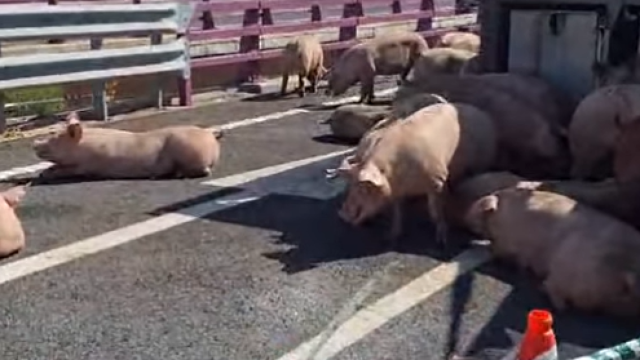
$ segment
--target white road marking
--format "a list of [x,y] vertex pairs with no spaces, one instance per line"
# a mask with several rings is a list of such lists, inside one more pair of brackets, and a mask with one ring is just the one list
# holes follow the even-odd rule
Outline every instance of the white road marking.
[[[295,108],[289,110],[232,122],[226,124],[213,126],[208,129],[216,129],[229,130],[274,120],[278,120],[287,117],[299,114],[310,112],[310,110],[299,108]],[[0,172],[0,181],[8,180],[14,177],[33,173],[47,169],[54,164],[46,161],[27,166],[14,168]],[[358,100],[360,96],[353,96],[322,103],[321,106],[334,106],[353,102]],[[394,87],[376,92],[376,96],[386,96],[394,93],[398,87]]]
[[[170,213],[159,216],[64,246],[9,263],[0,267],[0,284],[5,283],[96,253],[178,226],[228,208],[249,202],[258,200],[272,192],[263,186],[258,190],[251,188],[252,179],[260,179],[317,162],[324,161],[345,154],[344,150],[268,167],[246,173],[249,175],[238,174],[232,181],[221,179],[227,186],[246,186],[248,190],[195,205]],[[279,183],[293,182],[297,181],[296,176],[288,178],[284,177],[279,179]]]
[[[483,247],[476,247],[462,253],[448,263],[444,263],[425,273],[393,293],[389,294],[359,311],[341,325],[328,339],[325,344],[321,344],[321,334],[302,344],[295,349],[281,357],[277,360],[328,360],[382,326],[392,319],[424,301],[439,291],[452,284],[458,277],[475,269],[491,259],[490,253]],[[321,348],[312,359],[310,358],[317,346]]]

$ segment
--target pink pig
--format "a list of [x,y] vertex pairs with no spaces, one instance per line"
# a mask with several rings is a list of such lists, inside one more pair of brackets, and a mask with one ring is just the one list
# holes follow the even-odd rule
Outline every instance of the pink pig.
[[25,234],[21,223],[15,212],[15,209],[25,195],[25,186],[17,186],[0,193],[0,259],[6,258],[14,255],[21,251],[25,245]]
[[430,214],[437,227],[437,241],[446,242],[446,224],[443,217],[443,196],[449,183],[454,182],[465,176],[483,171],[493,165],[497,143],[493,122],[487,114],[471,105],[456,103],[437,103],[419,110],[405,119],[367,133],[360,143],[355,154],[344,159],[343,164],[332,174],[345,174],[349,184],[346,199],[339,213],[340,217],[349,223],[357,226],[389,207],[393,210],[393,220],[390,236],[393,240],[401,234],[401,217],[399,201],[405,198],[417,196],[427,196]]
[[492,251],[499,257],[509,259],[524,268],[530,269],[543,279],[543,288],[548,294],[554,306],[561,311],[570,305],[589,311],[604,311],[611,314],[625,316],[640,315],[640,264],[637,260],[640,255],[640,233],[629,225],[577,201],[560,194],[523,188],[509,188],[481,198],[472,205],[467,214],[466,221],[469,227],[490,240]]
[[142,132],[132,132],[114,129],[94,128],[84,128],[74,112],[68,116],[65,129],[50,137],[33,141],[33,148],[39,158],[55,163],[52,167],[44,171],[42,175],[49,178],[56,178],[78,176],[88,176],[106,178],[156,178],[171,175],[177,175],[187,177],[201,177],[210,175],[213,167],[218,163],[220,150],[217,138],[223,134],[193,126],[175,126]]

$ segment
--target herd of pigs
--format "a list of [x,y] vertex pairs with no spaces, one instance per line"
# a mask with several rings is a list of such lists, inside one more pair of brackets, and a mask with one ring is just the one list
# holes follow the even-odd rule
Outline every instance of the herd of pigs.
[[[640,100],[640,84],[622,82],[602,87],[577,100],[534,75],[527,74],[483,72],[476,58],[481,40],[474,33],[454,32],[443,36],[433,48],[418,34],[397,32],[362,42],[345,51],[328,71],[324,67],[323,49],[314,36],[301,36],[284,48],[282,94],[286,93],[289,72],[299,75],[298,95],[305,96],[304,78],[311,82],[311,91],[316,93],[319,79],[327,79],[327,93],[336,97],[358,82],[361,88],[359,103],[338,107],[327,121],[336,136],[359,141],[354,154],[344,158],[339,168],[327,170],[327,178],[341,177],[347,182],[346,197],[338,215],[356,227],[387,211],[392,218],[388,236],[395,241],[402,233],[402,202],[407,199],[424,199],[424,211],[435,224],[435,242],[446,245],[449,226],[457,226],[488,240],[494,254],[536,274],[557,311],[569,307],[621,316],[640,316],[640,210],[640,158],[634,155],[640,151]],[[39,175],[46,179],[83,176],[115,179],[209,176],[219,160],[221,131],[191,126],[174,126],[143,132],[136,132],[83,126],[75,113],[70,113],[62,129],[32,144],[37,157],[55,164]],[[14,210],[25,193],[25,185],[4,191],[0,203],[0,259],[16,254],[26,245],[23,228]],[[374,79],[376,75],[400,75],[399,88],[389,105],[374,105]]]

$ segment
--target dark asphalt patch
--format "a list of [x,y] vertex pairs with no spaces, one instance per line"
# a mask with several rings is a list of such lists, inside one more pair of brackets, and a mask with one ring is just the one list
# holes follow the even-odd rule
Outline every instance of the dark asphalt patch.
[[[494,262],[481,267],[480,271],[462,276],[452,285],[406,313],[394,319],[363,340],[337,356],[335,360],[356,359],[404,359],[408,360],[445,359],[452,348],[458,354],[477,360],[500,360],[520,342],[525,329],[528,312],[533,309],[551,309],[548,299],[536,289],[536,282],[505,265]],[[623,323],[607,317],[590,316],[574,313],[554,314],[554,330],[558,343],[559,359],[569,359],[588,354],[603,348],[615,345],[636,337],[640,330],[640,326]]]
[[[209,194],[216,189],[200,183],[208,178],[199,179],[102,181],[71,182],[53,185],[40,185],[31,187],[18,211],[27,235],[27,248],[23,253],[3,262],[7,262],[103,233],[150,218],[157,209]],[[230,131],[222,140],[222,161],[211,178],[217,178],[296,160],[331,152],[344,148],[343,146],[312,141],[313,137],[325,130],[316,123],[324,113],[306,113]]]
[[[272,195],[253,203],[245,204],[90,257],[82,261],[76,261],[3,285],[0,310],[3,335],[0,339],[0,357],[38,359],[64,358],[159,359],[275,359],[320,332],[350,297],[374,274],[392,260],[396,260],[401,265],[392,269],[376,289],[369,302],[401,286],[415,275],[433,268],[439,262],[423,256],[385,252],[386,243],[378,241],[368,232],[355,229],[342,223],[334,213],[340,199],[322,201],[299,197]],[[424,231],[415,235],[417,246],[423,247]]]

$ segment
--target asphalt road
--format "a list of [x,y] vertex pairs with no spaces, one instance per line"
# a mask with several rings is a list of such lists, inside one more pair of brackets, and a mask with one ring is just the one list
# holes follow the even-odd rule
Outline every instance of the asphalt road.
[[[236,360],[261,359],[305,359],[288,353],[323,331],[348,301],[362,294],[361,288],[373,277],[378,277],[348,318],[364,306],[371,305],[438,267],[465,249],[464,241],[445,252],[433,244],[433,228],[416,209],[407,221],[407,233],[392,250],[382,237],[384,223],[363,229],[349,228],[335,214],[341,200],[341,183],[324,181],[322,168],[338,163],[338,156],[257,180],[229,178],[208,184],[202,182],[347,149],[349,145],[330,143],[325,136],[329,129],[317,123],[331,112],[307,106],[308,111],[229,130],[222,140],[223,158],[211,179],[141,181],[91,181],[33,185],[18,211],[28,235],[28,248],[19,256],[0,263],[0,359],[164,359],[213,359]],[[532,280],[505,265],[491,262],[469,273],[395,317],[384,319],[377,328],[371,326],[375,318],[343,332],[350,346],[334,346],[335,359],[442,359],[451,345],[483,359],[500,359],[519,341],[529,309],[550,306]],[[234,101],[107,125],[137,131],[179,123],[219,125],[331,100],[319,95],[300,99]],[[555,314],[555,329],[562,359],[580,355],[636,337],[640,327],[596,316]],[[0,171],[37,163],[26,139],[0,145]],[[52,251],[109,232],[89,245],[63,256]],[[406,294],[384,306],[400,306],[415,294]],[[95,248],[125,237],[121,245],[99,251]],[[221,210],[202,217],[202,204]],[[46,265],[54,256],[62,259],[56,267]],[[22,174],[16,178],[29,178],[34,174]],[[463,241],[463,233],[453,236]]]

